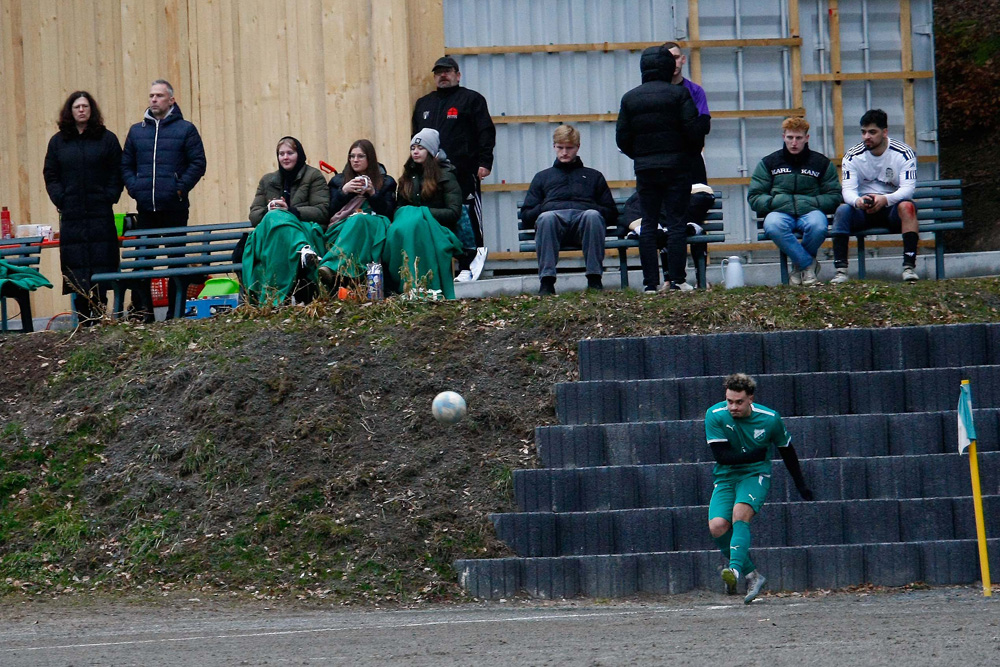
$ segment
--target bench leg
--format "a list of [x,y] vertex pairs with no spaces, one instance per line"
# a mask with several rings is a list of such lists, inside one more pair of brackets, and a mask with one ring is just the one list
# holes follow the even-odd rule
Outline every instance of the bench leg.
[[125,284],[121,281],[115,281],[111,283],[111,287],[113,294],[113,302],[111,315],[113,319],[118,320],[123,319],[125,314],[124,309],[124,294],[127,288]]
[[175,299],[174,300],[174,307],[172,317],[175,319],[182,319],[186,309],[186,297],[188,285],[186,278],[182,276],[176,277],[170,279],[170,284],[169,289],[174,290]]
[[945,278],[945,272],[944,259],[945,247],[942,234],[939,232],[935,232],[935,262],[936,280],[940,280]]
[[789,280],[788,257],[786,253],[782,251],[779,252],[780,260],[780,276],[781,284],[785,285],[789,285]]
[[865,257],[864,236],[856,236],[857,246],[858,274],[859,280],[864,280],[866,275],[865,264]]
[[627,256],[627,248],[618,248],[620,267],[620,274],[621,288],[626,290],[629,286]]
[[2,332],[8,332],[6,298],[12,298],[18,303],[22,325],[21,330],[24,333],[29,333],[34,331],[29,291],[18,287],[11,287],[0,296],[0,317],[2,317]]
[[696,276],[696,280],[698,288],[703,290],[707,288],[707,276],[706,278],[707,263],[706,258],[708,253],[701,253],[695,260]]

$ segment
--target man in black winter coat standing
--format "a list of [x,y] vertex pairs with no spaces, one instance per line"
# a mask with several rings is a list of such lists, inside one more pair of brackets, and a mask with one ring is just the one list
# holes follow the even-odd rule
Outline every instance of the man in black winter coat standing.
[[616,131],[616,144],[634,163],[638,193],[643,212],[643,222],[640,229],[640,258],[645,292],[656,292],[659,284],[659,273],[656,232],[661,209],[666,219],[668,238],[667,249],[670,279],[660,288],[687,291],[694,288],[686,282],[685,225],[682,218],[690,196],[689,162],[694,148],[704,140],[704,129],[698,124],[698,109],[685,86],[671,84],[676,67],[674,55],[660,45],[643,50],[640,61],[643,84],[623,95]]
[[[122,176],[129,195],[137,202],[137,227],[144,229],[186,226],[189,218],[189,193],[206,172],[206,159],[202,140],[195,126],[184,118],[175,102],[173,88],[166,80],[158,79],[151,84],[148,107],[141,122],[132,125],[126,138],[122,156]],[[153,321],[152,297],[149,280],[144,280],[133,291],[134,308],[148,322]],[[172,318],[176,296],[172,288],[169,292],[168,320]]]
[[492,173],[496,133],[485,98],[478,92],[460,86],[461,74],[457,61],[448,55],[436,60],[432,69],[437,89],[417,100],[412,117],[412,135],[426,128],[438,130],[442,148],[455,168],[455,174],[462,192],[463,203],[467,206],[476,248],[467,250],[459,259],[459,273],[455,281],[462,282],[477,280],[485,263],[487,249],[484,242],[481,197],[481,181]]

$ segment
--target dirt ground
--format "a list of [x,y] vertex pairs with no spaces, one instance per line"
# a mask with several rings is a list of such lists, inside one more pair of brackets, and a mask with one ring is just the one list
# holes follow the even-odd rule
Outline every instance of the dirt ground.
[[1000,620],[996,598],[986,598],[972,587],[879,593],[865,591],[811,596],[765,596],[749,607],[720,595],[704,594],[612,603],[520,602],[452,606],[426,605],[419,610],[351,611],[313,605],[282,606],[234,604],[215,598],[175,598],[159,603],[126,603],[95,600],[84,606],[74,602],[16,602],[9,597],[0,608],[0,663],[10,666],[157,665],[466,665],[735,665],[840,667],[844,665],[988,665],[1000,662]]

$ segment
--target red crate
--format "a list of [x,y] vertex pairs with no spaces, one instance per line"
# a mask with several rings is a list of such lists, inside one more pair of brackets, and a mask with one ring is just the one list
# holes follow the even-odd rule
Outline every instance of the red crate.
[[155,278],[151,280],[152,304],[155,307],[164,307],[168,306],[168,302],[169,278]]
[[[151,282],[152,301],[154,307],[167,307],[169,304],[168,298],[169,282],[169,278],[153,278]],[[204,287],[204,283],[197,283],[188,285],[186,299],[196,299]]]

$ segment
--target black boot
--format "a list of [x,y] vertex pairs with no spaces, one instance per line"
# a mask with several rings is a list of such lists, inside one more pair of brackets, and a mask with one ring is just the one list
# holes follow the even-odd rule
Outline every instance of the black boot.
[[587,288],[588,290],[599,291],[603,290],[602,276],[599,274],[587,274],[588,287]]
[[540,278],[540,285],[538,293],[540,295],[554,295],[556,294],[554,286],[556,281],[556,276],[544,276]]

